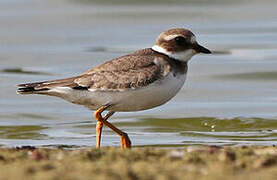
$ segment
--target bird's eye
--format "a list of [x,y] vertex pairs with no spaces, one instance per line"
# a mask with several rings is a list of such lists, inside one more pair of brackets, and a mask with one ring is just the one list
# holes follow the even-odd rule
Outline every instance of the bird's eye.
[[184,37],[180,36],[179,36],[175,38],[175,41],[180,45],[184,45],[186,43],[186,39]]

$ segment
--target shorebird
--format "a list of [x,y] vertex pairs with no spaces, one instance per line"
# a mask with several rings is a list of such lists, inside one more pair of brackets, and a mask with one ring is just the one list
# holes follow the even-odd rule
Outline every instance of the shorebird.
[[[188,62],[194,54],[203,53],[210,54],[211,51],[197,43],[195,35],[191,31],[181,28],[174,28],[162,32],[158,37],[153,47],[139,50],[127,55],[113,59],[91,69],[78,76],[64,79],[23,84],[19,84],[17,93],[22,94],[39,94],[59,97],[72,103],[82,105],[92,110],[96,110],[93,116],[97,119],[96,130],[96,147],[100,148],[102,129],[103,125],[107,126],[119,135],[121,140],[121,148],[131,148],[131,142],[127,134],[116,127],[107,120],[116,112],[122,112],[139,111],[153,108],[161,105],[173,98],[182,87],[185,81],[188,67]],[[109,111],[103,118],[102,111]]]

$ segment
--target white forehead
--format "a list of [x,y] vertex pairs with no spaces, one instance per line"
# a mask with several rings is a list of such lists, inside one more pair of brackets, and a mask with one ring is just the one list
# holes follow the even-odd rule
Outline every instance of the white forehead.
[[[184,36],[179,34],[175,34],[173,35],[168,35],[164,37],[164,40],[169,41],[179,36]],[[192,44],[195,43],[196,43],[196,37],[193,35],[192,35],[190,40]]]

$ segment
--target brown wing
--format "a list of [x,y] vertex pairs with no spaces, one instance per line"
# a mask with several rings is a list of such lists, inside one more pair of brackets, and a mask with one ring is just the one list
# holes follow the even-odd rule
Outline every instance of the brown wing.
[[157,66],[153,64],[152,64],[145,67],[138,69],[131,69],[124,71],[104,71],[94,72],[87,75],[83,75],[83,76],[74,80],[74,82],[78,84],[79,86],[86,87],[92,90],[121,90],[125,89],[142,87],[146,85],[150,84],[158,79],[161,75],[161,69]]
[[120,90],[132,88],[133,89],[145,86],[152,83],[163,76],[166,76],[170,70],[170,66],[168,62],[163,58],[162,58],[155,52],[150,49],[144,49],[135,52],[132,54],[120,57],[116,59],[109,61],[86,72],[79,78],[75,79],[74,82],[83,87],[87,87],[92,90]]
[[116,59],[109,61],[90,70],[86,72],[79,76],[65,79],[49,81],[35,83],[23,84],[19,85],[21,92],[30,91],[47,90],[56,87],[70,87],[76,89],[106,90],[121,90],[125,89],[142,87],[152,83],[158,79],[162,76],[166,76],[170,70],[170,65],[165,59],[158,56],[150,49],[144,49],[136,52],[132,54],[120,57]]
[[94,73],[97,71],[127,71],[131,69],[138,69],[153,64],[153,59],[161,54],[158,54],[154,51],[152,49],[148,48],[149,49],[144,49],[136,51],[134,53],[120,57],[104,63],[89,70],[82,74],[89,74]]

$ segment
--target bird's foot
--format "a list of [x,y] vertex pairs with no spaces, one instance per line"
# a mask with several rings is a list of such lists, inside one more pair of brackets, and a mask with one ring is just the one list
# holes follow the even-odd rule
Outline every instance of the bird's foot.
[[129,148],[127,149],[131,148],[131,142],[129,138],[127,133],[123,133],[120,137],[121,143],[121,147],[122,149],[126,149]]

